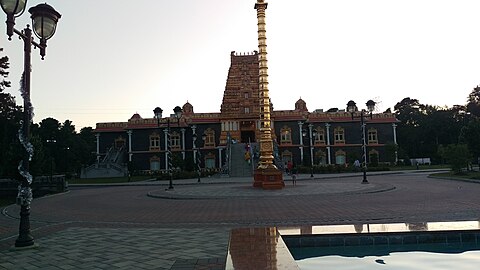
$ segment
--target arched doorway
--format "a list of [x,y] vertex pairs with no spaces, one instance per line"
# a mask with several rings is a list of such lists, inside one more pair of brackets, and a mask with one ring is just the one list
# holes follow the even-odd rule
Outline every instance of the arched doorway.
[[240,124],[241,138],[241,142],[244,143],[256,142],[255,135],[255,121],[241,121]]

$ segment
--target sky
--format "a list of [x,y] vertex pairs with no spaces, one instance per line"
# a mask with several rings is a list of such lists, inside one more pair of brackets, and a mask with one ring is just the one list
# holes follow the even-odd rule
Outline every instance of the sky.
[[[164,110],[164,114],[173,113],[173,108],[189,101],[194,107],[194,112],[219,112],[230,64],[230,51],[251,52],[258,49],[255,0],[81,0],[49,0],[49,4],[62,14],[56,33],[49,41],[45,61],[40,60],[39,50],[32,51],[32,73],[31,96],[35,112],[34,123],[50,116],[62,122],[69,119],[78,129],[100,122],[126,122],[135,112],[146,118],[153,117],[153,109],[158,106]],[[270,0],[266,14],[270,96],[276,110],[291,110],[299,98],[305,99],[309,111],[337,107],[343,110],[349,100],[354,100],[361,110],[369,99],[377,101],[377,111],[381,112],[407,97],[419,99],[420,103],[441,106],[464,105],[468,95],[480,81],[480,24],[478,20],[480,1],[476,0]],[[19,88],[19,82],[23,67],[23,42],[16,37],[9,41],[4,33],[0,45],[10,60],[10,80],[13,86],[7,91],[16,96],[17,103],[22,104]],[[16,28],[21,29],[31,23],[28,12],[16,19]],[[45,2],[28,0],[28,8]],[[5,32],[5,24],[0,22],[0,35]]]

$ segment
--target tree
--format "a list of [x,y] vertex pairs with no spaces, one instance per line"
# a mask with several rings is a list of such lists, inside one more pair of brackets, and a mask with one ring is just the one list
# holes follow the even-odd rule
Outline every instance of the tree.
[[397,131],[398,144],[405,152],[407,157],[418,157],[423,156],[422,145],[423,140],[420,123],[423,121],[424,113],[423,108],[426,107],[418,102],[418,99],[405,98],[394,106],[396,119],[400,120]]
[[468,96],[467,110],[477,117],[480,117],[480,86],[477,85]]
[[446,147],[444,151],[446,160],[450,164],[452,171],[457,174],[461,173],[463,168],[467,167],[471,156],[466,145],[464,144],[460,144],[456,145],[452,144]]
[[[8,93],[3,92],[5,89],[11,86],[10,82],[6,80],[8,73],[9,64],[7,55],[0,58],[0,136],[0,176],[13,177],[18,176],[17,167],[18,163],[21,159],[21,150],[17,136],[20,125],[19,124],[22,116],[21,107],[16,105],[15,98]],[[3,51],[0,47],[0,52]]]
[[[9,58],[6,56],[2,56],[0,59],[0,79],[1,77],[0,86],[0,92],[2,92],[4,91],[6,87],[10,87],[11,86],[11,82],[6,80],[6,79],[8,76],[9,72],[7,71],[9,67]],[[4,48],[0,48],[0,52],[2,52]]]
[[462,128],[460,134],[459,139],[460,143],[465,144],[467,145],[470,152],[472,153],[473,157],[478,158],[480,157],[480,120],[478,119],[474,119]]
[[385,153],[386,159],[390,164],[394,164],[398,155],[398,145],[395,144],[391,142],[390,142],[385,145]]

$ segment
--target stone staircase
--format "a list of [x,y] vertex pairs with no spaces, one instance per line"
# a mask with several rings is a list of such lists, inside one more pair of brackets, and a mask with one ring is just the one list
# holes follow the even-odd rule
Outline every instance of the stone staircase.
[[[246,177],[253,176],[253,171],[255,164],[253,164],[253,153],[251,156],[251,160],[250,165],[245,159],[245,143],[237,143],[231,145],[230,170],[230,177]],[[258,144],[250,143],[251,149]]]
[[125,163],[126,157],[126,152],[124,147],[118,148],[111,147],[113,148],[109,149],[105,157],[98,163],[93,164],[81,170],[80,178],[98,178],[119,177],[128,176],[128,169]]

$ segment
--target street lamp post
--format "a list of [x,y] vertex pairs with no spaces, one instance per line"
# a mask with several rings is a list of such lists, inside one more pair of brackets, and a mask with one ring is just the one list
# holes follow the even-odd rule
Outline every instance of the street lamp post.
[[[311,174],[310,177],[313,178],[314,176],[313,172],[314,170],[313,166],[314,166],[313,150],[314,150],[313,142],[314,142],[313,138],[316,137],[317,133],[316,129],[313,129],[313,124],[310,124],[308,125],[309,129],[309,138],[310,156],[310,170]],[[306,137],[307,136],[307,132],[304,128],[302,131],[302,137]]]
[[[364,115],[366,111],[363,108],[360,112],[361,129],[362,137],[362,155],[363,153],[362,160],[363,165],[362,167],[363,177],[362,184],[368,184],[367,176],[366,172],[367,170],[367,166],[366,137],[365,132],[366,128],[365,115]],[[347,103],[347,108],[348,112],[350,112],[352,117],[352,121],[354,118],[354,114],[358,109],[354,101],[352,100]],[[368,100],[366,104],[371,120],[372,118],[372,114],[376,103],[372,100]]]
[[10,41],[13,34],[17,34],[24,43],[24,70],[22,80],[22,96],[24,100],[24,115],[22,133],[19,137],[23,146],[26,150],[22,161],[19,166],[19,171],[23,178],[19,188],[19,192],[17,196],[17,204],[21,205],[20,218],[19,235],[15,243],[15,247],[25,247],[34,245],[34,241],[33,237],[30,233],[30,205],[33,198],[31,189],[32,177],[29,171],[29,163],[33,155],[33,147],[29,141],[30,137],[30,126],[32,115],[32,108],[30,98],[31,51],[32,45],[39,48],[42,61],[46,53],[47,42],[54,34],[56,29],[56,25],[61,15],[48,4],[40,4],[28,10],[31,15],[33,30],[36,36],[40,39],[40,44],[34,41],[32,35],[32,30],[28,24],[21,32],[14,28],[15,24],[15,18],[23,14],[26,8],[26,4],[27,0],[0,0],[0,4],[7,17],[6,23],[7,27],[6,32]]
[[53,161],[54,161],[53,157],[54,151],[53,152],[54,145],[57,141],[54,139],[47,139],[46,141],[49,146],[50,150],[50,182],[52,182],[53,178]]
[[[169,185],[168,190],[170,190],[174,189],[173,184],[173,176],[172,159],[171,138],[171,128],[170,117],[168,117],[167,120],[167,138],[166,142],[167,148],[166,146],[167,151],[168,167],[167,169],[169,173]],[[174,113],[174,114],[175,119],[176,117],[177,125],[179,125],[181,116],[182,116],[182,109],[178,106],[177,106],[173,109]],[[153,110],[156,118],[157,118],[157,127],[161,126],[160,125],[160,119],[162,118],[162,114],[163,110],[159,107],[157,107]]]
[[313,129],[313,124],[309,124],[310,142],[310,152],[311,170],[311,178],[315,177],[314,176],[313,171],[314,173],[314,155],[313,157],[314,151],[314,138],[316,138],[317,133],[316,129]]
[[[201,181],[200,176],[201,178],[201,154],[196,145],[197,135],[195,132],[192,136],[193,142],[193,147],[195,155],[194,156],[194,161],[197,172],[198,179],[197,182],[200,183]],[[202,134],[202,139],[203,143],[205,142],[206,138],[206,133]]]

